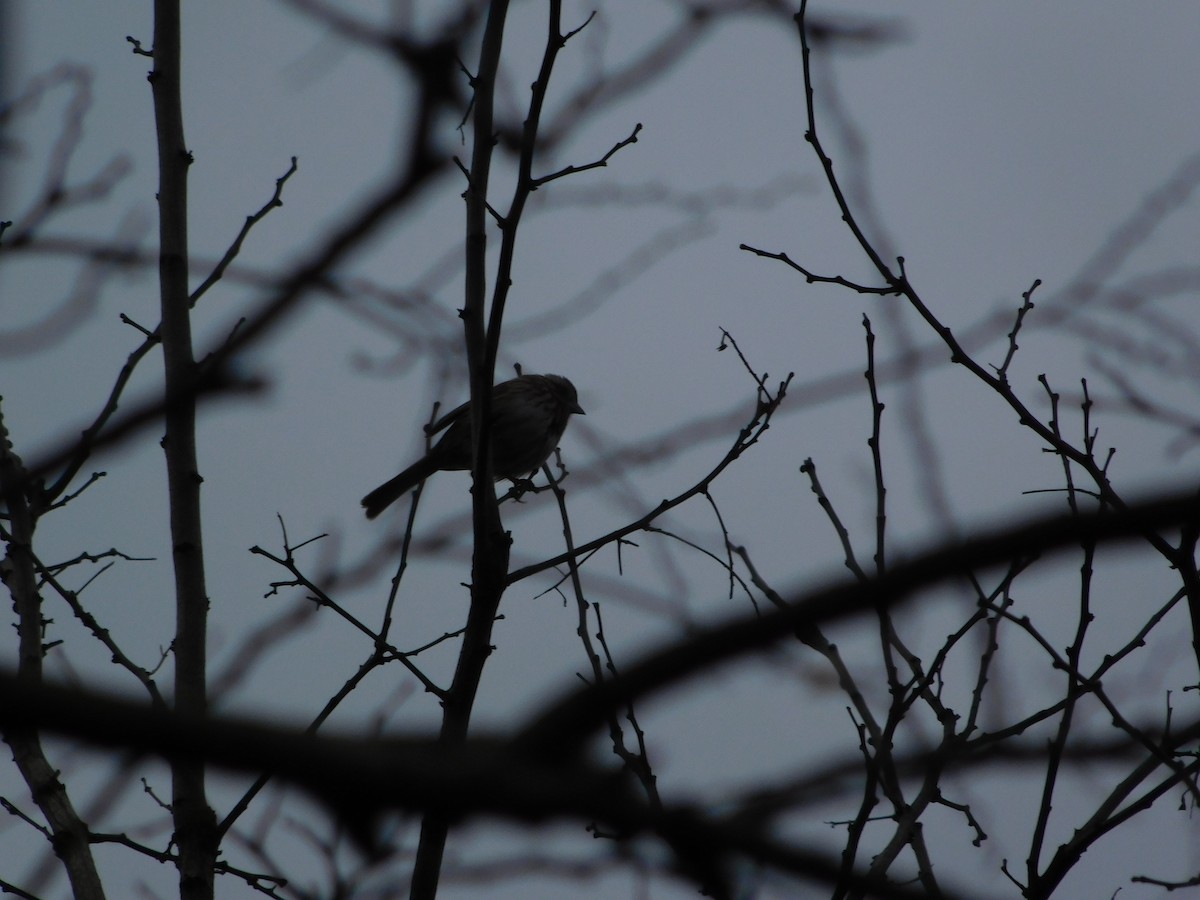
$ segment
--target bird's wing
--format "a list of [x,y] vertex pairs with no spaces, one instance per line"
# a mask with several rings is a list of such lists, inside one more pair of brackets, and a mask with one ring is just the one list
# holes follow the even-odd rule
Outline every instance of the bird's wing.
[[429,435],[436,434],[444,430],[455,422],[465,417],[470,406],[469,401],[460,405],[444,415],[434,422],[432,426],[428,426],[426,430]]
[[[436,434],[458,421],[466,418],[469,414],[470,401],[455,408],[440,418],[426,430],[429,435]],[[519,379],[512,379],[495,385],[492,389],[491,397],[493,409],[498,401],[514,388]]]

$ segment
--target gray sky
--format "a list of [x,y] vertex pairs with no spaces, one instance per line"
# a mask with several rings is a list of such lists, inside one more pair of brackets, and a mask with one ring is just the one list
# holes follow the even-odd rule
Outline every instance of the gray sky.
[[[927,346],[933,336],[894,301],[859,296],[738,250],[740,242],[781,252],[823,274],[870,279],[805,142],[798,41],[787,20],[740,19],[710,33],[670,74],[592,118],[540,170],[593,161],[642,123],[638,141],[600,168],[539,191],[523,227],[502,362],[570,376],[588,413],[566,432],[572,526],[580,541],[603,533],[689,486],[721,457],[741,419],[665,462],[606,471],[600,461],[616,449],[721,413],[752,410],[754,386],[733,352],[715,353],[724,326],[759,372],[796,373],[792,397],[763,441],[717,482],[713,492],[733,541],[746,544],[763,574],[780,589],[808,587],[844,573],[839,544],[797,468],[809,456],[867,561],[874,517],[868,399],[860,386],[833,402],[811,403],[805,385],[864,367],[862,313],[872,316],[882,361],[904,348],[899,326]],[[999,310],[1014,311],[1035,278],[1042,280],[1010,378],[1022,397],[1046,415],[1039,373],[1064,394],[1064,430],[1077,437],[1079,377],[1105,398],[1117,392],[1104,373],[1114,368],[1160,401],[1195,414],[1196,360],[1170,330],[1194,324],[1195,272],[1152,300],[1157,322],[1106,310],[1117,292],[1196,263],[1197,203],[1189,194],[1144,236],[1136,228],[1147,197],[1199,162],[1200,18],[1193,3],[849,3],[835,9],[893,23],[897,39],[871,50],[814,55],[823,138],[875,238],[900,255],[929,305],[959,334]],[[401,512],[368,524],[357,498],[416,456],[431,402],[465,398],[459,347],[461,180],[452,170],[336,274],[347,298],[315,297],[242,366],[271,380],[267,397],[209,408],[201,425],[215,674],[224,670],[253,626],[304,604],[300,595],[262,596],[286,574],[246,548],[279,549],[278,514],[294,542],[328,532],[303,558],[312,573],[359,564],[402,526]],[[208,347],[262,296],[254,278],[288,270],[381,183],[403,142],[408,100],[389,66],[280,3],[211,2],[185,8],[185,128],[195,159],[190,182],[193,261],[216,260],[296,155],[300,164],[278,208],[251,233],[233,276],[211,291],[197,311],[198,345]],[[998,399],[945,364],[921,379],[919,395],[886,384],[885,438],[892,553],[928,545],[938,536],[1061,505],[1061,496],[1021,494],[1061,484],[1061,469]],[[128,170],[104,200],[54,220],[46,234],[108,238],[132,232],[153,248],[155,171],[148,59],[130,54],[126,34],[150,44],[149,3],[48,1],[14,6],[10,91],[67,65],[86,73],[90,103],[68,175],[81,182],[111,164]],[[746,783],[854,751],[844,702],[813,655],[791,651],[642,710],[662,788],[674,796]],[[157,562],[118,564],[82,595],[145,665],[171,638],[170,572],[161,456],[154,431],[95,464],[109,475],[39,531],[48,559],[115,547]],[[117,316],[156,325],[156,283],[150,272],[110,279],[74,323],[24,354],[17,339],[0,344],[0,388],[6,425],[26,460],[89,420],[139,336]],[[584,570],[619,661],[681,633],[681,625],[747,609],[718,564],[663,536],[639,535],[620,561],[608,550]],[[507,594],[476,719],[480,728],[506,728],[537,703],[571,688],[583,666],[574,610],[541,578]],[[370,651],[352,630],[325,615],[260,657],[221,707],[304,723]],[[397,641],[412,647],[459,627],[465,614],[467,475],[443,474],[428,484],[417,537],[452,530],[453,549],[414,559],[397,615]],[[999,859],[1021,859],[1034,792],[967,783],[958,799],[987,811],[990,841],[976,851],[962,822],[945,817],[949,884],[984,883],[1003,896]],[[1200,453],[1171,430],[1099,404],[1093,419],[1123,492],[1194,478]],[[669,5],[638,13],[611,2],[561,56],[551,111],[599,66],[618,66],[669,22]],[[14,122],[22,155],[6,159],[0,219],[18,219],[36,195],[72,93],[64,82]],[[34,255],[0,265],[4,333],[42,322],[73,290],[79,267]],[[1171,583],[1161,563],[1128,556],[1104,569],[1097,628],[1114,643],[1126,637]],[[363,729],[382,704],[393,726],[433,725],[437,706],[390,669],[334,717],[338,729]],[[1167,810],[1133,833],[1139,871],[1186,878],[1197,866],[1195,823]],[[501,115],[517,122],[540,51],[542,4],[516,7]],[[1128,689],[1148,688],[1144,710],[1163,708],[1163,688],[1193,681],[1182,617],[1145,668],[1122,674]],[[507,512],[516,566],[560,551],[561,529],[549,494]],[[1135,873],[1126,847],[1090,855],[1067,896],[1158,896],[1125,880]],[[1028,583],[1021,596],[1061,647],[1069,639],[1071,561]],[[71,652],[70,670],[91,685],[131,689],[61,609],[54,613]],[[1014,649],[1012,709],[1059,689],[1059,680],[1032,648]],[[720,553],[720,534],[709,506],[695,500],[662,524]],[[378,621],[391,567],[338,594],[354,615]],[[909,624],[935,643],[962,615],[952,601],[930,604]],[[558,840],[571,856],[596,852],[575,828],[512,838],[519,849]],[[825,102],[833,90],[867,152],[857,167]],[[481,826],[454,849],[469,860],[508,853]],[[136,787],[113,821],[148,822],[155,812]],[[516,884],[511,897],[570,897],[574,883]],[[0,859],[37,843],[10,821],[0,831]],[[373,297],[376,291],[429,300],[435,312],[418,316]],[[838,641],[869,672],[871,642],[849,631]],[[427,657],[430,674],[445,681],[454,661],[451,647]],[[1001,363],[1007,318],[977,357]],[[444,897],[497,896],[483,885],[449,883]],[[633,896],[628,874],[602,881],[604,896]],[[690,886],[656,880],[651,897],[692,896]],[[156,361],[134,379],[136,396],[155,389]],[[454,120],[441,125],[443,145],[464,154]],[[294,840],[282,841],[306,877],[318,878]],[[841,838],[816,820],[803,829],[817,843]],[[1122,223],[1136,239],[1125,256],[1111,242]],[[170,874],[150,869],[136,876],[167,892]],[[566,3],[568,22],[580,23],[592,6]],[[1110,289],[1076,313],[1093,282]],[[937,514],[932,488],[945,492],[949,522]],[[1195,699],[1176,694],[1180,714],[1195,712]],[[1065,809],[1057,841],[1078,824]],[[345,5],[377,16],[382,2]],[[0,794],[20,795],[6,772]]]

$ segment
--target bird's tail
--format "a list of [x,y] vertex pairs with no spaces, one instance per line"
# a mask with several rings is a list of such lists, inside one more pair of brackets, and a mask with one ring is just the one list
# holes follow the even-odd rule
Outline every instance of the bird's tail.
[[387,507],[438,470],[438,465],[429,455],[421,459],[369,493],[360,501],[365,510],[367,518],[374,519]]

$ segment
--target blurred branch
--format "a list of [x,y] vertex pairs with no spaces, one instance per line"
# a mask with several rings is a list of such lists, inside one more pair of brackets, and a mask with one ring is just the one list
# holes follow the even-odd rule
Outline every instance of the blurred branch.
[[[887,573],[863,584],[858,581],[811,593],[772,613],[738,618],[685,639],[626,668],[620,681],[592,685],[545,710],[510,744],[473,739],[453,748],[432,740],[355,742],[297,738],[296,733],[224,721],[196,720],[89,693],[45,686],[17,690],[10,676],[0,676],[0,720],[7,726],[44,727],[105,744],[170,755],[201,755],[211,763],[276,771],[311,789],[358,828],[360,840],[367,840],[369,822],[380,809],[393,806],[467,812],[491,811],[523,818],[584,814],[637,830],[649,829],[691,849],[700,836],[794,872],[816,873],[813,858],[781,850],[748,835],[702,824],[693,813],[667,806],[660,819],[608,775],[571,764],[572,752],[616,704],[623,705],[789,636],[801,624],[833,622],[883,603],[894,607],[910,599],[915,589],[939,583],[961,571],[1064,548],[1085,539],[1103,543],[1136,537],[1144,528],[1162,529],[1200,520],[1200,501],[1190,492],[1129,505],[1123,511],[1038,518],[892,565]],[[1196,738],[1200,726],[1190,725],[1162,738],[1165,750]],[[1143,775],[1163,765],[1159,758],[1148,758],[1129,776]],[[549,758],[555,763],[547,769],[531,761]],[[1114,806],[1112,815],[1128,814]],[[1010,751],[998,747],[1001,759]]]
[[0,107],[0,125],[7,125],[19,114],[26,112],[40,104],[47,94],[60,85],[70,85],[70,95],[63,116],[62,126],[51,150],[45,157],[46,165],[41,184],[29,208],[14,218],[15,226],[5,231],[6,248],[17,248],[29,242],[50,216],[74,207],[91,203],[108,196],[114,188],[130,171],[131,163],[126,156],[115,156],[91,178],[76,184],[68,184],[68,169],[82,143],[84,120],[92,105],[93,74],[84,67],[60,63],[47,73],[33,78],[24,93]]
[[[293,313],[309,291],[323,282],[327,273],[402,207],[413,201],[423,187],[446,163],[445,156],[435,149],[432,124],[437,112],[448,100],[441,84],[445,71],[419,83],[420,92],[407,157],[393,177],[358,208],[319,245],[303,255],[302,260],[274,286],[273,294],[250,315],[232,337],[215,342],[210,350],[197,355],[206,362],[202,371],[192,382],[179,384],[109,423],[127,375],[154,342],[150,340],[131,355],[104,409],[93,423],[84,442],[87,453],[118,442],[159,421],[174,406],[208,394],[262,388],[263,381],[230,374],[238,357]],[[75,437],[63,439],[29,466],[29,479],[45,478],[64,465],[72,467],[54,486],[56,497],[81,463],[81,446]],[[454,67],[453,53],[444,47],[440,58],[431,46],[427,62],[439,59],[444,67]],[[102,246],[96,252],[107,252]]]
[[525,730],[521,740],[560,754],[580,745],[602,722],[603,711],[681,682],[780,641],[806,624],[838,621],[883,604],[893,608],[910,601],[915,590],[958,578],[970,571],[1017,560],[1045,557],[1082,541],[1108,542],[1129,540],[1149,529],[1167,529],[1189,523],[1200,523],[1200,496],[1195,489],[1161,495],[1111,511],[1040,517],[993,530],[966,541],[953,541],[905,561],[894,563],[886,573],[867,580],[834,585],[791,600],[788,606],[759,616],[740,616],[701,631],[691,638],[645,657],[627,668],[619,686],[609,683],[591,686],[561,698]]
[[[298,731],[227,718],[193,719],[98,693],[42,685],[29,690],[7,673],[0,674],[0,721],[7,727],[35,727],[75,736],[96,744],[152,753],[171,759],[193,759],[242,771],[270,771],[303,787],[335,813],[368,853],[374,845],[373,830],[377,818],[384,810],[437,810],[453,818],[488,813],[526,823],[564,817],[604,821],[631,834],[654,834],[668,843],[683,863],[712,867],[732,856],[743,855],[775,869],[829,884],[838,871],[836,861],[827,855],[778,842],[753,829],[712,817],[688,805],[667,805],[658,813],[630,790],[627,780],[589,764],[562,758],[549,763],[509,742],[477,737],[452,747],[435,738],[416,737],[362,740],[315,737]],[[925,892],[857,875],[851,883],[873,896],[910,900],[926,897]]]

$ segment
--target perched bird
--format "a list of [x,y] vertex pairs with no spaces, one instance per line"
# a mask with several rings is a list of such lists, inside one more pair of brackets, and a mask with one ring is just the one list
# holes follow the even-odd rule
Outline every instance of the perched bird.
[[[491,395],[490,435],[493,476],[497,479],[525,477],[540,467],[558,445],[571,414],[584,414],[578,402],[576,389],[567,378],[557,375],[526,374],[494,386]],[[389,505],[438,470],[470,470],[472,459],[471,422],[469,401],[449,412],[432,426],[431,434],[445,429],[445,433],[424,457],[366,495],[361,502],[368,518],[373,519]]]

